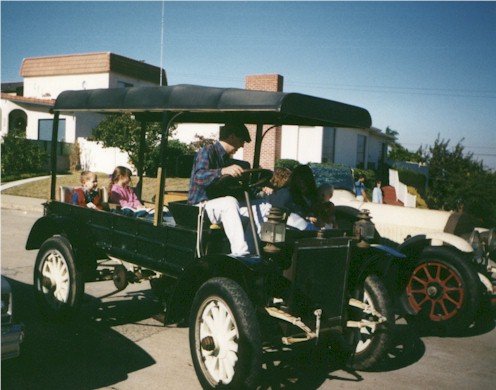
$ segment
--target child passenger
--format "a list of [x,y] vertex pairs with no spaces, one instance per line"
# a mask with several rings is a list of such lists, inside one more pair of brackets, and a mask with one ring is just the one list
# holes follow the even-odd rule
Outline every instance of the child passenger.
[[262,188],[261,192],[258,195],[259,198],[266,198],[272,194],[276,191],[284,187],[288,184],[289,179],[291,175],[291,171],[287,168],[282,167],[278,167],[274,169],[273,176],[270,181],[269,185]]
[[121,166],[117,166],[111,176],[109,188],[109,196],[110,202],[120,205],[124,214],[134,216],[146,216],[147,212],[144,206],[138,198],[132,187],[130,186],[132,173],[129,168]]
[[334,187],[329,184],[322,184],[318,189],[319,205],[318,203],[316,212],[317,218],[316,224],[321,228],[328,229],[337,228],[335,216],[335,207],[334,203],[329,200],[332,198]]
[[81,187],[75,188],[72,196],[71,203],[78,206],[85,207],[102,210],[102,201],[99,194],[97,187],[98,183],[97,175],[90,171],[82,171],[80,177]]

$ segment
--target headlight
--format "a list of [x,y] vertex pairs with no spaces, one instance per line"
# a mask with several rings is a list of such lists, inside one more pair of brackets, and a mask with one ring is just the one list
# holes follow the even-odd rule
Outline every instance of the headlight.
[[496,232],[494,228],[491,228],[488,235],[487,246],[487,251],[490,253],[494,252],[496,249]]
[[10,320],[11,311],[10,307],[11,303],[11,294],[7,293],[2,293],[1,296],[1,313],[2,323],[8,323]]
[[371,218],[369,210],[363,209],[357,215],[357,221],[354,225],[354,232],[357,237],[362,238],[368,240],[373,239],[375,235],[375,225],[371,222]]
[[471,234],[469,239],[469,243],[472,247],[474,251],[480,250],[481,246],[481,240],[480,233],[476,230],[474,230]]

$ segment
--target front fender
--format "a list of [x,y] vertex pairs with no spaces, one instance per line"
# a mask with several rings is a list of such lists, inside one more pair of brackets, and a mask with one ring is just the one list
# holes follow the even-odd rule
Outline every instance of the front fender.
[[429,233],[412,237],[403,242],[398,248],[399,251],[404,252],[407,250],[410,250],[415,247],[419,247],[422,249],[427,246],[444,246],[448,245],[453,247],[464,253],[473,253],[473,248],[467,241],[462,238],[449,233],[439,232],[433,232]]
[[67,237],[76,252],[79,252],[80,255],[91,252],[92,248],[94,249],[91,244],[96,242],[91,233],[90,229],[83,224],[78,223],[74,219],[65,217],[44,216],[37,220],[31,229],[25,247],[28,250],[39,249],[45,240],[55,235],[59,235]]
[[359,251],[354,259],[352,263],[353,275],[350,281],[350,286],[358,285],[364,281],[368,275],[373,274],[378,275],[386,284],[386,285],[394,283],[397,278],[399,266],[406,260],[406,256],[393,248],[387,246],[372,244],[368,249]]

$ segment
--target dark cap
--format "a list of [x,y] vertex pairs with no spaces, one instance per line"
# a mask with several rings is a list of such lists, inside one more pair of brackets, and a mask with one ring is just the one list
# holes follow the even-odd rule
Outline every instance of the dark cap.
[[247,128],[243,123],[239,122],[228,122],[220,128],[220,139],[222,140],[227,138],[230,134],[234,134],[245,142],[251,142],[251,138],[249,132]]

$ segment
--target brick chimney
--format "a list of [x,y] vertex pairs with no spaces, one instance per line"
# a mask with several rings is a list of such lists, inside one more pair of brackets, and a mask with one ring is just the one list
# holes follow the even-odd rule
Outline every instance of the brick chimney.
[[[273,170],[276,160],[280,159],[281,153],[281,127],[275,127],[277,128],[270,129],[263,139],[261,150],[260,163],[260,167]],[[246,77],[246,81],[245,88],[248,90],[253,90],[279,92],[283,92],[283,76],[276,74],[270,75],[251,75]],[[254,141],[245,145],[243,151],[243,159],[252,163],[254,155]],[[255,139],[256,126],[252,125],[248,126],[252,140]],[[264,126],[263,133],[270,127],[271,126]]]

